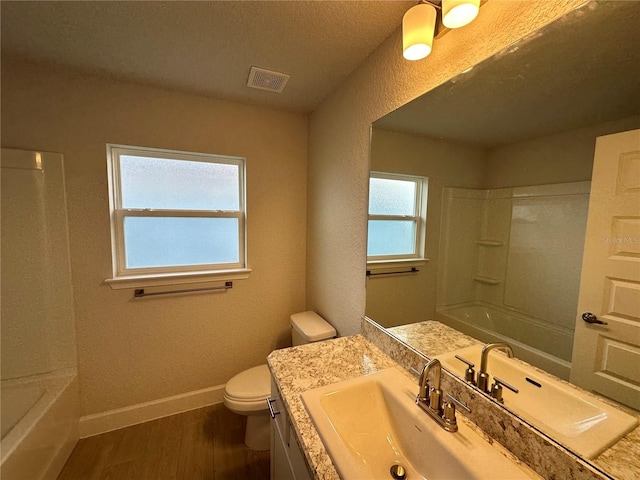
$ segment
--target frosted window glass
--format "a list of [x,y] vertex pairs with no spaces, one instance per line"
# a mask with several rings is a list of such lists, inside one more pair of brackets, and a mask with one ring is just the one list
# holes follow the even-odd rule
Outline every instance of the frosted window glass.
[[367,256],[386,255],[410,255],[415,253],[415,222],[410,220],[369,220],[368,225],[368,241]]
[[370,183],[369,214],[378,215],[406,215],[415,216],[415,209],[416,183],[413,181],[377,178],[370,178]]
[[126,268],[135,268],[234,263],[239,262],[238,218],[156,217],[124,217],[124,228],[126,259]]
[[122,204],[123,208],[171,209],[194,210],[226,210],[237,211],[240,207],[239,165],[226,164],[124,155],[120,155],[120,169]]

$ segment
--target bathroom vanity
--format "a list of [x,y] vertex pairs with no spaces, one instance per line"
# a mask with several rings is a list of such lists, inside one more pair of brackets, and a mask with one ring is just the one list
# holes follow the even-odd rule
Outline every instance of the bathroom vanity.
[[[302,479],[309,478],[330,480],[340,479],[319,436],[300,398],[300,394],[307,390],[372,373],[394,366],[395,362],[362,336],[356,335],[272,352],[268,358],[273,380],[272,403],[279,412],[272,421],[272,434],[275,446],[272,450],[272,465],[278,473],[277,480],[289,478]],[[298,447],[304,457],[304,466],[306,471],[301,472],[296,461]],[[297,464],[286,472],[286,461]],[[284,475],[283,471],[288,474],[292,471],[301,475]]]
[[[272,452],[272,473],[278,473],[271,478],[283,479],[291,478],[300,479],[312,478],[331,480],[340,478],[318,433],[300,397],[300,393],[316,388],[378,372],[393,367],[399,367],[398,363],[361,335],[356,335],[310,345],[275,351],[268,358],[273,377],[272,404],[275,412],[279,410],[272,422],[273,447]],[[499,444],[493,444],[494,448],[526,473],[527,478],[541,478],[525,466]],[[467,425],[475,429],[471,423],[467,421]],[[304,471],[300,466],[304,460]],[[460,415],[459,421],[466,422]]]
[[268,401],[271,418],[271,442],[270,446],[271,456],[270,466],[272,479],[293,480],[310,480],[311,478],[305,458],[290,420],[290,416],[282,401],[282,397],[272,376],[271,385],[271,394]]
[[[267,359],[272,375],[272,478],[283,479],[340,479],[339,474],[301,398],[303,392],[382,371],[394,367],[409,375],[408,370],[420,370],[426,361],[424,356],[396,339],[372,322],[363,319],[362,334],[272,352]],[[607,464],[606,472],[618,479],[636,478],[640,471],[619,453],[621,448],[629,448],[638,429],[628,435],[615,445],[590,463],[560,446],[488,398],[475,392],[462,381],[444,373],[441,388],[471,407],[471,414],[457,412],[458,420],[487,440],[496,451],[530,478],[561,478],[574,480],[601,479],[612,478],[600,470],[598,460],[602,457]],[[434,321],[423,334],[429,356],[436,356],[476,344],[478,342]],[[416,391],[418,384],[417,375],[413,377]]]

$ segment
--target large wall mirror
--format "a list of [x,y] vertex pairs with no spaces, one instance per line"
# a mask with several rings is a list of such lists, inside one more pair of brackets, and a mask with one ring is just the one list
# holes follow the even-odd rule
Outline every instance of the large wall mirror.
[[[428,177],[425,260],[411,259],[384,264],[368,263],[366,315],[392,332],[406,324],[436,320],[484,342],[506,341],[513,346],[516,356],[565,380],[570,380],[576,323],[583,322],[577,314],[591,186],[596,137],[640,129],[640,2],[592,1],[372,124],[371,171]],[[632,327],[627,351],[628,373],[626,380],[640,389],[640,319],[627,314],[625,319]],[[640,258],[638,218],[629,219],[630,230],[608,242],[625,241],[630,257]],[[637,285],[627,293],[631,310],[640,311],[640,296]],[[635,176],[640,176],[640,161],[635,160]],[[639,397],[629,404],[638,409]]]

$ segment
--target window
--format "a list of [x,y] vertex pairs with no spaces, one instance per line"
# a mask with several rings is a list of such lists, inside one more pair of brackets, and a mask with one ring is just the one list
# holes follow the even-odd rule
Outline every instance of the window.
[[245,231],[245,162],[244,158],[114,145],[107,145],[114,278],[109,281],[113,288],[121,280],[144,277],[174,277],[217,275],[246,270]]
[[424,256],[427,194],[428,190],[428,178],[422,177],[375,172],[371,172],[370,179],[367,258],[368,262],[380,262],[422,260]]

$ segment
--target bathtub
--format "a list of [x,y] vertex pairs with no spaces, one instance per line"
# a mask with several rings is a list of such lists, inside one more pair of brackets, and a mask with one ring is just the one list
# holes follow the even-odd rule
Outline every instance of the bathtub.
[[505,342],[512,346],[515,356],[560,378],[568,380],[571,366],[570,362],[573,343],[573,331],[544,322],[532,317],[490,305],[476,303],[472,304],[442,307],[436,309],[435,319],[459,331],[486,343],[493,342]]
[[79,406],[78,401],[78,384],[76,368],[51,373],[1,382],[2,422],[2,437],[0,446],[1,458],[0,477],[4,480],[47,480],[56,478],[74,447],[78,439]]

